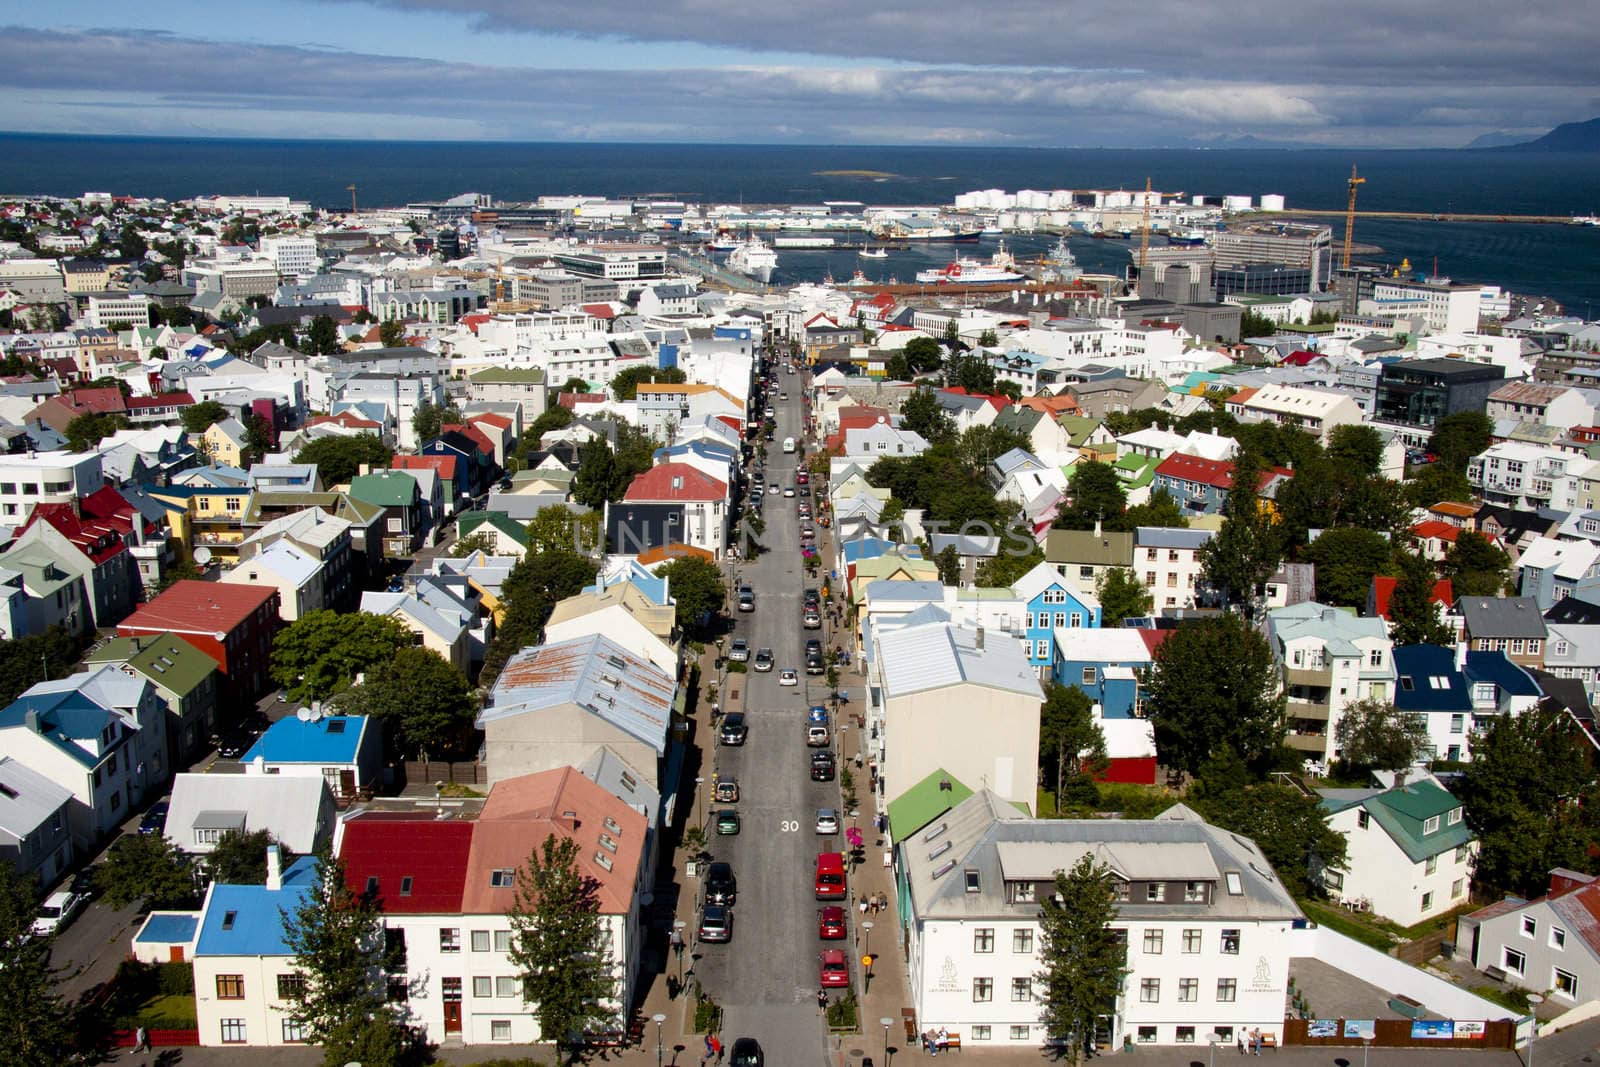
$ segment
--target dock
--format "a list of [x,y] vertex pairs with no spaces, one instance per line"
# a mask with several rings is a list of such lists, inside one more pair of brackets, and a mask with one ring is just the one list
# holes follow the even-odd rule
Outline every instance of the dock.
[[[1443,222],[1533,224],[1549,224],[1572,225],[1572,216],[1492,214],[1449,212],[1412,212],[1356,211],[1355,219],[1428,221]],[[1347,212],[1339,210],[1316,210],[1294,209],[1281,212],[1253,213],[1249,217],[1253,219],[1294,219],[1298,218],[1345,219]]]

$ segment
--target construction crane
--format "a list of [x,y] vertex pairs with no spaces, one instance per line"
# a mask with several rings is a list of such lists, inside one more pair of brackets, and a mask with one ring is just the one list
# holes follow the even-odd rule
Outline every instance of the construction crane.
[[1342,267],[1346,270],[1350,269],[1353,237],[1353,228],[1358,186],[1365,183],[1366,179],[1357,176],[1357,168],[1353,164],[1351,175],[1348,181],[1349,195],[1343,244]]
[[1144,272],[1146,267],[1149,239],[1151,179],[1147,176],[1141,226],[1141,239],[1139,260],[1140,282],[1141,294],[1144,290]]
[[347,186],[347,190],[351,193],[351,201],[352,205],[351,210],[351,214],[356,214],[357,210],[356,193],[357,187],[354,183]]

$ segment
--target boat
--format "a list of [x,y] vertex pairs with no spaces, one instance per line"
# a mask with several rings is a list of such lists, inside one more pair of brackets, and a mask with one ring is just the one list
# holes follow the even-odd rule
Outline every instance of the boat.
[[909,227],[896,223],[885,227],[877,233],[879,237],[901,241],[925,243],[976,243],[983,234],[982,227],[971,227],[956,229],[943,225]]
[[848,287],[869,287],[875,284],[863,274],[865,273],[858,269],[853,273],[852,277],[845,285]]
[[1003,240],[994,255],[987,263],[969,258],[961,258],[941,268],[917,272],[915,278],[918,283],[931,284],[986,285],[993,284],[1011,284],[1027,280],[1025,275],[1015,270],[1015,260],[1006,249]]
[[724,233],[718,235],[709,242],[707,246],[708,251],[715,252],[730,252],[738,247],[739,241],[735,236]]
[[864,246],[857,252],[861,258],[878,259],[887,258],[888,254],[887,250],[883,248],[870,249]]
[[1169,231],[1167,235],[1167,244],[1174,246],[1201,246],[1207,244],[1209,240],[1209,235],[1206,231],[1198,229],[1190,229],[1182,231]]
[[727,264],[730,270],[747,275],[765,284],[770,282],[772,274],[778,262],[777,254],[758,237],[751,235],[737,245],[730,253]]
[[1582,216],[1573,216],[1570,224],[1575,225],[1593,227],[1600,226],[1600,217],[1593,214]]

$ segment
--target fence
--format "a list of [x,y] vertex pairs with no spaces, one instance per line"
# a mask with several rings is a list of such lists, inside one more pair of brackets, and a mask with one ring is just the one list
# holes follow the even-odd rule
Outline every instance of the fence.
[[1442,953],[1443,942],[1454,940],[1453,923],[1451,928],[1433,933],[1399,946],[1394,950],[1393,955],[1410,965],[1419,967]]
[[[1516,1024],[1509,1020],[1454,1022],[1448,1020],[1415,1022],[1408,1019],[1390,1019],[1351,1021],[1347,1028],[1347,1020],[1320,1020],[1286,1019],[1284,1025],[1284,1044],[1311,1046],[1357,1046],[1365,1043],[1358,1035],[1358,1030],[1373,1033],[1372,1045],[1379,1047],[1405,1047],[1409,1048],[1499,1050],[1514,1047]],[[1457,1034],[1458,1028],[1466,1034]]]
[[445,762],[435,761],[408,761],[403,762],[402,770],[406,784],[419,784],[440,783],[484,786],[488,784],[486,767],[479,761]]
[[1291,931],[1290,957],[1313,958],[1395,995],[1405,996],[1425,1006],[1430,1013],[1452,1019],[1491,1020],[1508,1018],[1512,1014],[1509,1010],[1438,977],[1418,969],[1392,956],[1355,941],[1326,927],[1310,927]]
[[[198,1029],[148,1029],[146,1032],[151,1048],[196,1047],[200,1046],[200,1034]],[[112,1046],[118,1048],[132,1048],[136,1043],[136,1030],[117,1030],[112,1032]]]

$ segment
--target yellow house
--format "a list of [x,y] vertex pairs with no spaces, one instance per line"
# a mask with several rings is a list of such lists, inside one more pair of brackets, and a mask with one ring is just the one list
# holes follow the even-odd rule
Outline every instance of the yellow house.
[[243,466],[243,454],[247,447],[245,427],[236,419],[231,417],[213,424],[202,435],[203,449],[215,463],[238,468]]
[[230,564],[238,562],[239,545],[246,533],[243,521],[253,492],[246,488],[222,488],[211,486],[170,486],[150,489],[150,495],[167,506],[173,535],[191,555],[195,549],[206,548],[216,562]]

